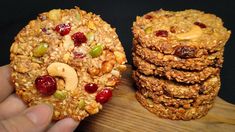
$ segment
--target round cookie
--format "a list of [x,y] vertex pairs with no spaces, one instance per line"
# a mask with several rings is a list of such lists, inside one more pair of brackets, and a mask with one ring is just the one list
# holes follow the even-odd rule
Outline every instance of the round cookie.
[[220,70],[220,68],[207,67],[204,69],[200,71],[188,71],[175,69],[168,67],[163,67],[157,66],[153,64],[149,63],[134,53],[133,54],[133,62],[136,67],[137,67],[138,71],[146,75],[150,75],[163,76],[170,80],[176,80],[177,82],[181,82],[194,84],[195,83],[199,83],[205,80],[210,77],[210,76],[219,74]]
[[220,77],[218,76],[214,76],[209,78],[200,84],[194,84],[188,85],[171,81],[154,77],[155,76],[146,76],[142,74],[137,71],[134,71],[132,76],[136,83],[137,87],[146,89],[147,90],[153,93],[156,95],[160,96],[164,94],[169,96],[181,99],[187,99],[196,98],[201,95],[205,95],[209,93],[215,89],[220,86]]
[[181,58],[190,58],[199,57],[213,53],[219,51],[223,48],[230,36],[231,32],[226,29],[223,25],[223,23],[221,19],[212,14],[205,13],[200,11],[191,9],[189,10],[175,12],[171,11],[167,11],[160,9],[162,10],[153,11],[144,15],[141,17],[137,16],[136,20],[133,24],[132,31],[136,40],[143,46],[151,49],[156,50],[165,54],[169,54],[177,56]]
[[125,70],[126,57],[122,46],[114,29],[98,16],[92,13],[88,13],[76,7],[75,9],[56,9],[40,14],[36,20],[30,21],[28,25],[21,30],[15,38],[15,40],[11,47],[11,53],[10,57],[11,61],[12,75],[13,82],[15,86],[17,95],[21,97],[28,106],[36,105],[42,103],[51,104],[54,108],[53,120],[58,120],[69,117],[79,121],[90,115],[95,114],[102,109],[102,104],[108,101],[112,95],[112,89],[115,88],[121,76],[121,72]]
[[135,42],[133,42],[134,49],[133,47],[134,52],[138,55],[143,59],[158,66],[165,66],[179,69],[194,70],[202,70],[208,66],[217,67],[221,68],[223,63],[223,54],[224,50],[223,47],[221,51],[218,51],[209,55],[203,55],[202,57],[198,58],[191,58],[185,59],[178,57],[174,55],[164,55],[163,53],[149,49],[149,48],[142,47],[140,44],[135,44]]
[[139,87],[139,92],[147,98],[148,98],[152,99],[154,103],[159,104],[161,104],[168,107],[173,107],[177,108],[182,107],[187,109],[191,107],[195,107],[203,105],[212,103],[217,95],[220,88],[220,85],[219,85],[215,87],[211,92],[206,94],[207,95],[200,95],[195,98],[191,99],[186,99],[170,97],[170,96],[163,94],[165,95],[158,95],[151,91],[145,88],[141,87]]
[[155,103],[150,99],[145,98],[141,93],[137,92],[136,93],[136,97],[140,104],[148,110],[153,113],[162,118],[165,118],[175,120],[188,120],[200,118],[206,115],[211,108],[212,108],[213,104],[214,103],[199,106],[197,107],[192,107],[188,109],[182,108],[167,107],[162,105],[163,104],[157,104]]

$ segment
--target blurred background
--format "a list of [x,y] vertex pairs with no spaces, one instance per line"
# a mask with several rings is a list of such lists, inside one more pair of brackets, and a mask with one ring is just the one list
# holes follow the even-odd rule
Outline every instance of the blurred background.
[[131,56],[132,40],[133,37],[131,31],[132,24],[138,14],[139,16],[151,11],[161,9],[177,11],[191,8],[201,10],[206,12],[215,14],[221,18],[224,22],[225,27],[232,31],[232,34],[229,41],[226,46],[224,55],[225,59],[223,68],[221,72],[222,82],[222,86],[218,96],[229,102],[235,104],[235,87],[233,83],[235,74],[235,37],[233,31],[235,32],[235,1],[231,0],[163,0],[7,0],[5,1],[1,1],[0,8],[0,54],[0,66],[5,65],[9,63],[9,51],[11,44],[14,40],[14,36],[31,20],[36,18],[37,14],[48,11],[55,8],[72,8],[75,6],[79,6],[81,9],[98,14],[106,21],[114,27],[115,27],[121,41],[125,49],[128,58],[129,64],[132,64]]

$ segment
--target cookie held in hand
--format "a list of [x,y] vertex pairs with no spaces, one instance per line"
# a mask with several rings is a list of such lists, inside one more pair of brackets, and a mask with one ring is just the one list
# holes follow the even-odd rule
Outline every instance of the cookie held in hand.
[[42,103],[47,103],[53,105],[54,109],[53,119],[58,120],[69,117],[79,121],[90,115],[95,114],[102,109],[102,104],[107,102],[112,96],[112,91],[117,85],[121,77],[121,73],[126,69],[126,56],[123,48],[114,29],[98,16],[92,13],[88,13],[76,7],[75,9],[54,9],[48,12],[43,13],[38,16],[36,20],[30,21],[28,25],[21,30],[15,38],[15,40],[11,47],[10,54],[12,73],[12,77],[16,90],[17,95],[21,97],[28,106],[36,105]]

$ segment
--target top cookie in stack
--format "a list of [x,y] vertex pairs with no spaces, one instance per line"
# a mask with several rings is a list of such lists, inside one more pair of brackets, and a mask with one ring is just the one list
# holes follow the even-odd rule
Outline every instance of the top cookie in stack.
[[[159,116],[172,119],[180,119],[187,120],[201,117],[206,114],[208,110],[212,107],[214,99],[219,91],[220,83],[219,73],[223,63],[223,57],[224,47],[231,33],[224,27],[221,19],[212,14],[207,14],[197,10],[190,9],[188,10],[175,12],[171,11],[158,10],[146,14],[141,17],[137,17],[133,25],[133,32],[134,36],[133,43],[133,59],[134,65],[138,68],[134,72],[133,77],[136,82],[138,89],[137,94],[137,98],[141,104],[151,111]],[[186,89],[195,91],[194,96],[186,96],[182,92]],[[175,94],[169,93],[169,89],[174,90]],[[166,88],[167,86],[171,86],[171,88]],[[155,86],[151,83],[156,83]]]
[[[221,19],[211,14],[206,14],[202,12],[195,10],[189,10],[178,12],[160,10],[148,13],[142,17],[137,17],[136,21],[133,26],[134,39],[140,46],[144,47],[142,50],[144,54],[150,54],[148,49],[159,52],[153,57],[145,56],[146,58],[150,58],[153,60],[147,59],[150,61],[158,65],[174,67],[175,68],[194,70],[200,70],[204,68],[209,65],[216,63],[210,60],[217,60],[223,56],[218,52],[223,52],[224,46],[228,39],[230,35],[230,31],[223,27],[223,23]],[[196,63],[197,65],[192,66],[190,63]],[[160,58],[162,63],[157,63]],[[173,55],[171,56],[163,56],[165,55]],[[221,66],[221,62],[218,62],[220,66]],[[182,64],[185,60],[186,63]],[[169,61],[169,63],[164,63]],[[157,58],[154,60],[152,59]]]

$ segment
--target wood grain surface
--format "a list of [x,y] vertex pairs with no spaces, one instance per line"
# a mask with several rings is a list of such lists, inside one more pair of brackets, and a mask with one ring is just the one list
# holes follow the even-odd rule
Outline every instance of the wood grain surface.
[[76,131],[93,132],[120,132],[124,131],[129,132],[167,132],[172,131],[176,132],[188,131],[205,132],[203,131],[222,132],[235,132],[235,105],[226,102],[217,96],[214,106],[209,112],[206,116],[200,119],[188,121],[176,121],[165,119],[160,118],[150,112],[141,106],[135,98],[135,92],[136,90],[133,84],[133,80],[131,78],[131,68],[132,67],[128,66],[128,70],[124,73],[120,84],[116,90],[114,90],[112,100],[107,103],[103,106],[103,110],[97,114],[89,117],[82,121]]

